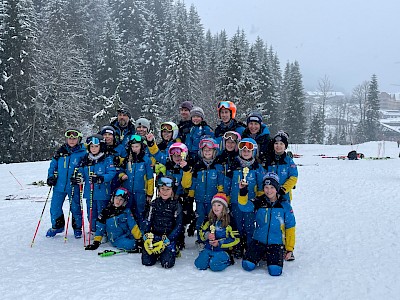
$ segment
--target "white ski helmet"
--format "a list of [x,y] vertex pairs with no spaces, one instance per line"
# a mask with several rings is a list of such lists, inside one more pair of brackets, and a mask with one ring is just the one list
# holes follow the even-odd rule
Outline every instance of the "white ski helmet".
[[[164,130],[171,131],[173,132],[172,137],[173,141],[174,140],[178,137],[179,131],[179,129],[177,125],[173,122],[162,122],[160,126],[160,137],[162,138],[161,132]],[[169,128],[170,127],[172,128]]]

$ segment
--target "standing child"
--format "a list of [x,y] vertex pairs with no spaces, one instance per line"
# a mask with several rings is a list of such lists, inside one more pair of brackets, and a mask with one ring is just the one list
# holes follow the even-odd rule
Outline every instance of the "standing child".
[[128,156],[125,160],[122,168],[122,172],[119,174],[119,178],[123,181],[123,185],[130,193],[130,198],[128,204],[128,208],[131,208],[134,214],[135,218],[138,222],[140,228],[144,219],[145,210],[147,201],[151,201],[154,191],[154,184],[152,164],[150,159],[146,154],[144,141],[142,137],[138,135],[132,135],[128,143]]
[[136,251],[136,240],[141,239],[141,232],[134,218],[130,209],[125,207],[128,201],[128,191],[124,188],[119,188],[114,192],[109,204],[101,213],[97,219],[96,226],[96,235],[93,244],[86,246],[85,250],[96,250],[100,245],[103,236],[106,232],[108,239],[114,247],[127,251]]
[[288,146],[288,134],[283,131],[279,131],[272,140],[273,144],[274,151],[267,161],[265,167],[268,172],[273,172],[279,175],[280,183],[280,188],[277,193],[282,196],[283,200],[292,201],[292,190],[295,186],[297,182],[298,178],[298,172],[297,167],[293,160],[285,151]]
[[174,177],[166,175],[168,176],[161,176],[157,182],[158,192],[159,196],[150,203],[150,209],[148,213],[143,226],[144,238],[144,245],[145,251],[142,252],[142,264],[148,266],[153,266],[159,259],[163,268],[171,268],[174,266],[176,257],[176,241],[182,230],[182,209],[180,203],[174,198],[174,194],[176,191],[176,182]]
[[213,198],[211,202],[212,208],[209,213],[207,221],[201,226],[200,233],[200,238],[205,244],[205,248],[200,253],[194,263],[198,269],[203,270],[209,268],[213,271],[221,271],[233,263],[228,252],[232,249],[232,247],[239,243],[240,240],[237,232],[232,231],[232,227],[229,225],[230,221],[227,195],[223,193],[217,193]]
[[202,224],[211,208],[211,202],[212,198],[216,193],[224,191],[224,179],[223,170],[221,165],[215,163],[215,159],[218,151],[218,145],[214,139],[210,138],[203,138],[200,143],[200,149],[198,153],[199,158],[197,162],[194,164],[192,174],[192,185],[189,192],[189,197],[194,197],[196,204],[196,214],[197,218],[196,222],[197,238],[197,243],[200,247],[202,243],[199,236],[201,224]]
[[279,179],[278,175],[269,171],[263,179],[263,190],[264,194],[253,199],[249,198],[248,191],[248,185],[241,183],[240,188],[239,206],[242,211],[247,212],[252,212],[255,214],[256,226],[253,236],[242,262],[242,267],[247,271],[253,271],[261,259],[266,259],[268,271],[270,275],[275,276],[281,275],[283,267],[283,260],[290,260],[295,244],[295,227],[296,223],[292,207],[288,201],[282,201],[278,196],[278,192],[280,188]]
[[71,180],[71,184],[80,184],[85,183],[84,188],[84,198],[86,198],[88,219],[89,221],[89,232],[94,232],[96,229],[96,219],[109,202],[111,197],[111,182],[116,175],[116,171],[112,157],[105,154],[106,146],[104,138],[99,133],[86,138],[86,146],[88,152],[82,160],[78,173]]
[[79,165],[86,152],[85,148],[81,143],[82,137],[82,133],[75,129],[68,129],[65,133],[65,142],[57,151],[52,159],[48,171],[47,185],[54,186],[50,209],[52,227],[46,232],[46,237],[54,237],[55,235],[64,231],[65,221],[62,207],[66,196],[68,196],[70,203],[70,207],[72,215],[72,226],[74,230],[75,238],[81,238],[82,234],[82,219],[80,202],[79,197],[79,188],[71,186],[70,181]]
[[227,175],[231,180],[230,187],[231,187],[230,194],[232,214],[236,227],[240,234],[241,238],[241,247],[235,253],[236,258],[241,258],[244,252],[247,248],[247,244],[251,241],[254,229],[254,215],[252,214],[246,213],[240,210],[238,205],[239,187],[240,181],[247,182],[249,189],[249,197],[252,198],[259,194],[262,194],[262,179],[265,172],[261,165],[257,159],[257,149],[258,149],[256,141],[250,138],[244,138],[238,143],[239,155],[231,166],[230,171]]
[[190,130],[186,137],[185,143],[189,150],[189,155],[194,156],[198,154],[200,140],[204,137],[209,137],[213,138],[214,134],[210,126],[206,123],[203,109],[199,107],[194,107],[190,112],[191,119],[193,125]]

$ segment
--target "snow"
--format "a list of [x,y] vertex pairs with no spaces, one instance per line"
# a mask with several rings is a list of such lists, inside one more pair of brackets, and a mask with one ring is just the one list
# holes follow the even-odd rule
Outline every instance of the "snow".
[[[263,266],[250,273],[241,269],[241,259],[221,273],[197,270],[192,263],[198,254],[193,238],[187,239],[187,248],[177,260],[174,268],[166,270],[159,265],[147,267],[141,265],[140,254],[124,254],[101,258],[96,251],[83,251],[83,240],[75,240],[70,229],[68,236],[68,242],[64,243],[63,235],[50,239],[45,238],[45,232],[50,227],[49,202],[46,207],[34,246],[29,247],[45,202],[38,202],[36,196],[46,197],[50,188],[27,185],[34,181],[45,180],[49,161],[0,165],[0,206],[2,254],[0,260],[2,282],[0,289],[1,299],[103,299],[128,297],[138,299],[207,299],[216,298],[225,299],[399,299],[400,287],[400,272],[399,247],[400,229],[398,218],[400,208],[399,195],[400,167],[399,150],[395,142],[372,142],[353,146],[299,145],[290,147],[293,152],[304,155],[294,160],[299,164],[299,180],[294,193],[293,206],[297,222],[295,261],[285,263],[282,277],[270,277]],[[330,156],[345,155],[353,149],[367,156],[389,156],[394,159],[382,160],[361,160],[353,161],[322,158],[316,155],[323,154]],[[3,200],[9,194],[24,196],[31,195],[32,199],[18,200]],[[109,244],[104,244],[99,250],[112,249]],[[68,212],[66,200],[64,211]]]

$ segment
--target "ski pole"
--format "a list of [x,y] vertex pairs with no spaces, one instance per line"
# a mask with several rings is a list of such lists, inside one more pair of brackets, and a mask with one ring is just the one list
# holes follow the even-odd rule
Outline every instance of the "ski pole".
[[25,189],[24,188],[23,186],[20,182],[14,175],[10,170],[9,172],[14,178],[21,187],[21,189]]
[[[69,224],[70,217],[71,213],[72,203],[74,195],[74,191],[75,189],[74,185],[71,185],[71,195],[69,197],[69,209],[67,221],[65,234],[64,239],[64,243],[68,242],[67,241],[67,236]],[[75,168],[73,175],[75,178],[77,169]]]
[[31,243],[31,247],[32,249],[35,239],[36,236],[41,222],[43,214],[44,214],[45,208],[49,198],[50,194],[52,190],[53,186],[50,186],[50,188],[44,204],[44,206],[41,213],[36,229]]
[[86,236],[84,222],[84,213],[82,200],[83,196],[83,185],[82,182],[79,186],[80,192],[79,196],[80,200],[81,211],[82,219],[82,230],[83,236],[84,248],[86,245]]

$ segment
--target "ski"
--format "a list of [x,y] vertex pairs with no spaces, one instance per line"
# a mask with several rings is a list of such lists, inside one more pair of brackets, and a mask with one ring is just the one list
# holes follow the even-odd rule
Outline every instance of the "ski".
[[110,250],[105,250],[102,252],[98,252],[98,255],[101,257],[106,257],[120,254],[129,253],[128,251],[122,250],[118,251]]
[[4,200],[30,200],[34,202],[44,202],[45,200],[46,199],[42,196],[23,195],[15,195],[11,194],[6,196],[5,196]]

